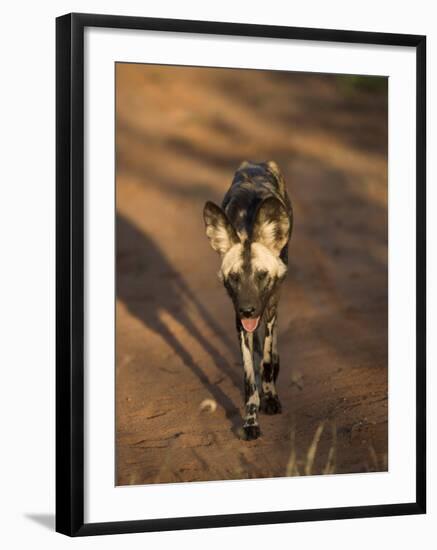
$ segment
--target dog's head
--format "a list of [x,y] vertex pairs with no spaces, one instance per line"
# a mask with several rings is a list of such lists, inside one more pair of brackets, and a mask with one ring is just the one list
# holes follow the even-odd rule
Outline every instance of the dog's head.
[[257,327],[267,303],[278,283],[284,278],[287,268],[279,255],[288,241],[290,232],[290,219],[284,206],[277,198],[269,197],[260,203],[255,215],[251,234],[244,238],[240,237],[223,210],[213,202],[207,202],[204,208],[204,218],[207,236],[213,249],[220,254],[222,262],[219,275],[232,300],[237,314],[240,318],[245,330],[252,333]]

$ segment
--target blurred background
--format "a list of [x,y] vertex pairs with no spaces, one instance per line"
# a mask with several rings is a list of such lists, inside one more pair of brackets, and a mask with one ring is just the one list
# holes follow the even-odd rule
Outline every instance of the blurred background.
[[[117,485],[377,471],[388,469],[387,426],[387,84],[386,78],[161,66],[118,63],[116,67],[116,192],[117,196],[116,411],[117,442],[116,477]],[[276,160],[284,174],[294,208],[295,224],[290,246],[290,266],[279,306],[279,346],[281,361],[278,389],[283,408],[282,416],[260,416],[262,438],[248,443],[239,439],[243,406],[243,374],[235,332],[233,309],[218,278],[219,258],[211,249],[204,233],[202,210],[206,199],[220,203],[241,160]]]

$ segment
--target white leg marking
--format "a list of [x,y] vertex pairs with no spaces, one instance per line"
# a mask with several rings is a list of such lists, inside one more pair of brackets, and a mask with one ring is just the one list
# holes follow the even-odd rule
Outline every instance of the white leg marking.
[[[243,359],[243,364],[245,372],[247,377],[250,381],[255,380],[254,372],[253,359],[253,333],[246,333],[246,336],[244,331],[241,331],[240,334],[242,355]],[[248,346],[246,346],[246,338],[248,342]]]
[[271,321],[267,323],[267,334],[264,340],[263,358],[261,366],[262,389],[264,394],[270,394],[274,396],[277,394],[274,381],[265,380],[263,375],[264,371],[264,364],[269,365],[272,378],[273,376],[273,364],[272,362],[273,358],[276,354],[277,349],[276,322],[276,316]]
[[245,374],[245,380],[246,388],[248,386],[252,387],[254,391],[248,396],[246,396],[246,408],[245,425],[253,425],[257,424],[257,414],[260,403],[259,393],[256,384],[253,357],[253,334],[241,331],[240,335],[242,355]]

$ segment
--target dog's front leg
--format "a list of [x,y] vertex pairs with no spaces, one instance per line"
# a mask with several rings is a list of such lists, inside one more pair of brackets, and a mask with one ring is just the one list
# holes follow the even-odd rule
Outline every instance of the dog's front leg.
[[263,357],[261,363],[261,381],[262,389],[261,410],[267,414],[273,415],[281,413],[281,404],[278,397],[276,387],[276,382],[279,372],[279,357],[277,349],[277,334],[276,311],[272,318],[266,322],[266,326],[263,350]]
[[260,437],[260,430],[258,422],[258,412],[260,403],[260,399],[255,377],[254,363],[253,358],[253,333],[249,333],[244,330],[240,323],[238,323],[239,334],[242,357],[244,369],[245,408],[245,413],[243,429],[243,437],[247,440],[252,440]]

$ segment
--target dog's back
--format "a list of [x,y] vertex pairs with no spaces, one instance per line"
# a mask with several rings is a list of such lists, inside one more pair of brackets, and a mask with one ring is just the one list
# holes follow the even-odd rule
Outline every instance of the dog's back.
[[[284,206],[290,219],[290,236],[292,228],[292,206],[286,188],[284,179],[276,163],[272,161],[257,163],[244,161],[235,174],[232,183],[223,200],[222,207],[239,236],[244,239],[251,234],[257,208],[264,199],[271,197],[279,199]],[[282,255],[284,260],[288,259],[286,249]]]

